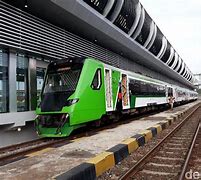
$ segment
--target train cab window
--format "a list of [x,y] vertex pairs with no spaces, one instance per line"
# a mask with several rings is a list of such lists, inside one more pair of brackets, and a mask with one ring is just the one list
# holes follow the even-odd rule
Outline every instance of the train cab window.
[[91,87],[93,90],[99,90],[101,88],[102,82],[101,73],[101,69],[100,68],[98,69],[97,70],[95,74],[92,82]]
[[53,65],[50,67],[48,67],[45,83],[43,94],[52,93],[62,94],[68,92],[74,92],[76,89],[78,83],[82,68],[82,65],[78,64],[74,64],[76,65],[68,66],[59,66]]

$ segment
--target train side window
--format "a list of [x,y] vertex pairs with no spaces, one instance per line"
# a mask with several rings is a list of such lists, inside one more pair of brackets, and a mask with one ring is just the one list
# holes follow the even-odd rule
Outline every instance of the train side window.
[[91,87],[93,90],[99,90],[100,89],[102,84],[101,69],[99,69],[101,68],[97,69],[92,82]]
[[140,81],[134,80],[130,80],[129,87],[130,92],[131,90],[131,95],[140,95]]
[[153,95],[153,89],[152,84],[148,84],[150,83],[146,84],[147,88],[147,95],[151,95],[149,96]]
[[141,91],[142,95],[148,95],[148,91],[147,86],[145,82],[141,81],[140,84]]
[[140,85],[139,81],[136,81],[134,85],[135,92],[138,96],[139,95],[141,90],[140,89]]

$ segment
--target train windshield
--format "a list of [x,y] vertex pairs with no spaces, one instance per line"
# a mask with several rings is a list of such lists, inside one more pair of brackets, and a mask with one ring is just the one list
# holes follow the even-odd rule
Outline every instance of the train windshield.
[[50,93],[56,93],[69,92],[75,91],[76,87],[78,83],[79,78],[81,71],[82,68],[78,65],[79,66],[69,67],[61,67],[54,69],[48,70],[47,73],[46,80],[44,88],[43,94]]

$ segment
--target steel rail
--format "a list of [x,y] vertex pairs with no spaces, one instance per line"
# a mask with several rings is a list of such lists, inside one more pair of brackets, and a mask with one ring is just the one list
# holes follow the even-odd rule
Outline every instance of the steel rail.
[[[28,154],[39,151],[46,148],[64,144],[64,145],[69,143],[74,139],[88,136],[93,135],[93,134],[103,130],[113,128],[119,125],[131,122],[132,121],[140,118],[149,116],[158,112],[161,112],[165,110],[166,108],[162,109],[164,110],[155,110],[150,112],[148,111],[145,113],[139,114],[138,113],[136,117],[130,117],[125,120],[125,119],[120,121],[114,122],[113,123],[108,125],[102,126],[96,129],[92,129],[86,132],[75,134],[66,138],[58,139],[52,139],[48,140],[45,138],[34,140],[18,144],[0,148],[0,166],[7,164],[10,162],[13,162],[18,159],[18,157],[26,156]],[[9,153],[5,155],[1,155],[7,151],[13,151],[13,153]],[[28,147],[30,146],[35,146],[33,147]],[[19,152],[14,152],[17,150]]]
[[185,119],[181,121],[183,122],[181,122],[169,133],[155,146],[147,153],[131,168],[124,174],[118,179],[120,180],[124,180],[129,179],[129,177],[133,176],[146,164],[146,160],[149,159],[152,154],[160,147],[161,147],[162,144],[171,136],[180,129],[180,128],[193,114],[201,107],[200,103],[188,116],[184,118]]
[[[8,162],[11,160],[16,161],[14,160],[19,158],[17,157],[21,157],[34,152],[39,151],[46,148],[51,147],[55,145],[59,145],[63,143],[66,144],[70,143],[71,141],[75,139],[92,135],[98,132],[106,129],[110,129],[122,124],[128,123],[134,120],[136,120],[136,118],[140,118],[145,117],[148,115],[150,115],[150,113],[148,114],[142,114],[137,117],[133,118],[129,118],[123,121],[118,121],[108,125],[108,124],[95,129],[89,129],[89,131],[84,132],[73,135],[70,136],[65,138],[59,139],[48,139],[44,138],[30,141],[18,144],[0,148],[0,166],[7,164],[7,163],[4,162]],[[11,152],[6,154],[5,151]],[[5,153],[5,155],[3,155],[4,153]]]
[[183,180],[185,175],[185,173],[187,169],[189,162],[190,159],[192,155],[193,149],[195,145],[195,143],[197,139],[199,131],[201,127],[201,122],[199,122],[195,133],[194,136],[194,137],[192,141],[191,146],[188,152],[188,154],[185,161],[184,165],[182,169],[182,171],[180,175],[179,180]]
[[[34,147],[28,147],[30,146],[28,146],[21,150],[20,151],[20,148],[18,152],[10,153],[12,154],[7,154],[3,156],[0,157],[0,166],[7,164],[14,161],[20,157],[21,157],[34,152],[39,151],[46,148],[53,146],[53,145],[61,143],[65,141],[69,141],[70,144],[70,140],[64,139],[58,139],[60,140],[56,139],[58,140],[54,140],[50,142],[46,143],[45,142],[37,145],[38,144],[34,144]],[[29,145],[31,146],[33,144]],[[15,147],[17,147],[16,145]]]
[[39,138],[41,139],[37,139],[25,142],[12,145],[11,145],[4,147],[0,148],[0,155],[7,151],[10,151],[18,149],[20,147],[27,146],[27,144],[34,144],[32,145],[36,144],[41,141],[42,143],[44,140],[44,138]]
[[[5,163],[2,162],[5,161],[9,159],[15,159],[20,156],[28,154],[32,152],[33,152],[44,149],[45,148],[50,147],[58,143],[59,144],[60,144],[66,141],[69,141],[86,136],[93,135],[93,134],[106,129],[110,129],[123,124],[128,123],[134,120],[152,115],[162,111],[165,110],[165,109],[161,110],[157,110],[149,112],[149,111],[146,112],[141,114],[137,114],[137,116],[136,117],[132,117],[132,116],[126,119],[119,121],[114,122],[110,124],[105,125],[95,129],[90,129],[89,127],[89,131],[72,135],[66,138],[58,139],[56,140],[52,138],[50,139],[43,138],[22,143],[0,148],[0,166]],[[34,146],[34,147],[28,148],[30,147],[28,146]],[[4,152],[11,152],[7,154]],[[19,152],[14,152],[17,150]],[[6,155],[2,155],[5,153]],[[36,147],[35,147],[36,145],[38,146]]]
[[[54,139],[48,140],[45,138],[35,140],[26,142],[1,148],[0,149],[0,166],[4,165],[6,160],[6,162],[12,159],[13,160],[17,159],[18,157],[22,156],[41,150],[45,148],[51,147],[58,144],[58,145],[63,143],[67,144],[74,140],[74,139],[88,136],[93,135],[93,134],[106,129],[110,129],[122,124],[128,123],[136,119],[136,118],[130,118],[123,121],[116,122],[105,126],[98,127],[100,128],[90,130],[86,132],[75,134],[77,135],[70,136],[66,138],[58,139]],[[145,115],[141,115],[137,118],[141,118],[147,116]],[[11,152],[6,154],[6,151]],[[5,153],[5,155],[3,155],[4,153]]]

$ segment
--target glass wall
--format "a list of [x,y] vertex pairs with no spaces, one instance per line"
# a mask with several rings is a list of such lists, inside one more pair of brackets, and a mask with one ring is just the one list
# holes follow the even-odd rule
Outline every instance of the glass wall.
[[[29,64],[29,59],[26,55],[18,53],[16,55],[16,75],[12,74],[17,77],[16,78],[16,82],[14,81],[10,83],[16,83],[16,102],[14,97],[10,102],[9,100],[9,52],[4,50],[0,48],[0,113],[10,112],[9,111],[9,102],[15,104],[17,104],[17,112],[29,111],[32,105],[28,102],[34,100],[29,98],[36,98],[35,96],[37,93],[37,102],[39,102],[41,92],[44,81],[46,68],[45,68],[47,63],[48,64],[47,60],[35,58],[37,62],[41,62],[37,65],[40,66],[36,68],[36,76],[34,76],[35,81],[36,79],[37,85],[37,92],[34,93],[34,97],[30,96],[29,93],[30,88],[32,88],[31,86],[29,87],[29,82],[30,84],[28,72]],[[34,91],[36,90],[35,88]]]
[[7,53],[4,51],[0,49],[0,113],[7,112],[8,112],[9,99],[8,98],[8,53]]
[[39,98],[41,93],[44,80],[45,76],[45,71],[46,69],[41,67],[37,67],[36,71],[37,83],[37,104],[39,104]]
[[17,54],[17,58],[16,81],[17,105],[17,110],[18,112],[23,111],[27,111],[29,110],[28,101],[28,59],[25,55],[21,54]]

